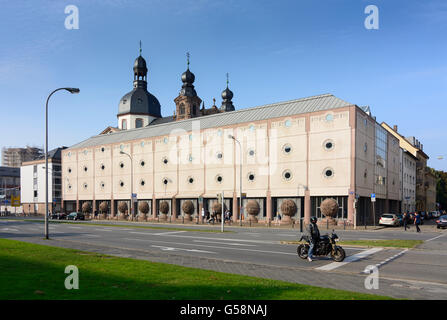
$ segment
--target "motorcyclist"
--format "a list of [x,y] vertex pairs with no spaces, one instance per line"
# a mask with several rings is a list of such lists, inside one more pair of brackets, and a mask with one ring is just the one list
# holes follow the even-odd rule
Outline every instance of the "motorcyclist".
[[315,246],[317,245],[320,239],[320,233],[318,227],[316,223],[317,222],[317,218],[315,217],[311,217],[310,222],[310,223],[306,228],[307,231],[309,235],[310,244],[309,242],[308,262],[312,262],[312,259]]

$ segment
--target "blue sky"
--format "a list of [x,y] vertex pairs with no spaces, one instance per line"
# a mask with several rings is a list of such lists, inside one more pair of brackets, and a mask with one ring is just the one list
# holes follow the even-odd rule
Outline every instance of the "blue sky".
[[[225,74],[230,72],[230,83],[236,108],[244,108],[325,93],[331,93],[356,105],[369,105],[379,122],[384,121],[391,125],[397,124],[401,133],[406,136],[415,135],[424,145],[424,150],[430,157],[429,166],[447,171],[447,132],[446,127],[447,75],[447,0],[370,0],[269,1],[261,0],[158,0],[10,1],[0,0],[0,105],[1,111],[0,146],[44,145],[44,100],[52,89],[63,86],[80,87],[80,95],[58,92],[50,101],[50,148],[62,145],[71,145],[97,134],[110,124],[115,126],[119,99],[132,88],[132,65],[138,54],[139,41],[143,41],[143,55],[149,64],[148,89],[160,100],[163,116],[172,115],[175,106],[173,101],[181,86],[180,75],[186,68],[185,52],[191,52],[191,69],[196,75],[196,90],[207,106],[211,106],[213,97],[219,102],[226,80]],[[364,28],[365,7],[371,3],[379,7],[380,30],[368,30]],[[65,30],[65,6],[72,4],[79,7],[79,30]],[[444,155],[446,160],[437,160],[437,155]]]

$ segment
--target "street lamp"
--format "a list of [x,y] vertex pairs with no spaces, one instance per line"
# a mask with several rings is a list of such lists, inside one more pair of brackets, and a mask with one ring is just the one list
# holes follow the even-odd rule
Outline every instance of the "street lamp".
[[131,191],[130,206],[131,216],[131,220],[134,220],[134,211],[133,206],[134,208],[133,201],[133,160],[131,156],[129,154],[122,151],[120,151],[120,154],[123,154],[128,156],[130,160],[131,164]]
[[237,142],[240,148],[240,193],[239,204],[240,226],[242,226],[242,149],[241,144],[233,135],[229,134],[228,137],[228,138],[232,139],[236,142]]
[[45,122],[46,131],[45,136],[45,238],[49,240],[48,223],[48,103],[51,96],[56,92],[61,90],[65,90],[73,94],[78,93],[80,92],[79,88],[70,88],[66,87],[68,88],[59,88],[51,92],[48,97],[46,101]]

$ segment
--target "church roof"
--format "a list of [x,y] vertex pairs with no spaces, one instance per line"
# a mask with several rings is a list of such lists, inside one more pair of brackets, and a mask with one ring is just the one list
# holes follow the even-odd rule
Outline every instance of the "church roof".
[[82,148],[127,141],[148,138],[165,135],[169,135],[174,130],[192,131],[192,122],[200,121],[200,129],[218,128],[224,126],[263,120],[306,113],[328,110],[354,105],[336,97],[331,94],[325,94],[305,98],[276,103],[229,112],[220,113],[177,121],[172,121],[172,117],[163,118],[158,121],[156,120],[146,127],[128,130],[102,135],[94,136],[70,147],[69,149]]

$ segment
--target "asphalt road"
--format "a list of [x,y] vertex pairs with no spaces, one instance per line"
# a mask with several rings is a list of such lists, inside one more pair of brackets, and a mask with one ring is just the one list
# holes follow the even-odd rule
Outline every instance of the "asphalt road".
[[[183,226],[184,230],[180,231],[157,229],[127,228],[92,225],[81,222],[74,224],[50,223],[50,237],[57,242],[80,245],[87,247],[119,248],[122,252],[134,250],[175,254],[176,256],[193,257],[200,259],[206,258],[250,264],[254,266],[265,266],[308,271],[308,275],[321,274],[320,278],[331,276],[336,279],[336,275],[343,278],[340,282],[332,281],[329,287],[366,292],[362,280],[367,276],[364,272],[366,266],[376,265],[380,273],[380,279],[389,280],[385,289],[369,293],[385,294],[398,297],[433,299],[447,299],[447,232],[425,232],[418,234],[412,229],[407,231],[388,229],[381,230],[335,231],[342,240],[375,239],[412,239],[425,240],[424,244],[415,249],[407,250],[401,249],[344,247],[348,258],[342,263],[335,263],[328,257],[318,257],[312,262],[298,258],[296,252],[296,245],[280,244],[281,241],[297,240],[301,234],[296,229],[252,228],[225,228],[233,232],[223,233],[188,231],[190,228],[200,228],[195,225]],[[33,242],[42,242],[44,227],[43,223],[1,218],[0,223],[0,238],[7,238]],[[317,277],[307,276],[301,283],[321,285]],[[219,229],[219,227],[199,226],[205,229],[210,228]],[[269,276],[260,272],[258,276]],[[257,274],[255,269],[250,275]],[[320,230],[324,235],[327,230]],[[241,269],[236,273],[244,273]]]

